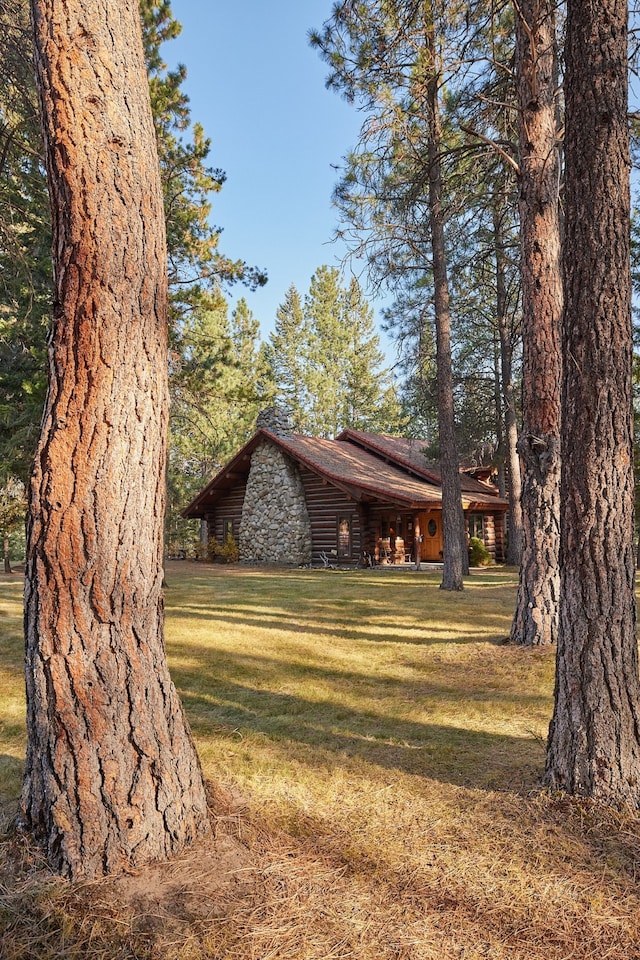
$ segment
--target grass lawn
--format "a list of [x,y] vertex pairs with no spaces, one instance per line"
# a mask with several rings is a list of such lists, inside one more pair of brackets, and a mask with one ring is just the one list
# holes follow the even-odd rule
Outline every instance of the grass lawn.
[[481,960],[568,960],[572,958],[640,958],[640,819],[546,793],[540,787],[546,733],[552,706],[554,651],[520,650],[502,643],[510,628],[516,576],[497,570],[472,574],[462,595],[441,592],[438,575],[392,570],[354,571],[266,570],[173,563],[167,573],[167,647],[171,671],[188,713],[211,794],[216,838],[167,866],[156,866],[129,877],[72,885],[48,876],[31,847],[11,830],[24,755],[21,607],[19,578],[0,577],[0,800],[5,832],[0,851],[0,955],[3,960],[199,960]]

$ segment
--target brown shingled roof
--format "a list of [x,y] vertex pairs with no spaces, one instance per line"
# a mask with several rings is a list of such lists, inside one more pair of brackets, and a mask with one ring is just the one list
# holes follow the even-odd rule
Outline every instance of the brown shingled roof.
[[[356,444],[416,473],[439,486],[441,482],[441,477],[439,464],[428,461],[426,457],[428,442],[417,439],[346,429],[337,437],[338,441]],[[476,494],[482,497],[489,496],[499,498],[498,490],[492,485],[479,480],[461,471],[461,486],[464,494]]]
[[441,491],[438,485],[429,483],[401,472],[395,467],[369,452],[354,445],[332,440],[296,435],[285,437],[269,434],[272,440],[296,459],[315,472],[351,493],[357,501],[375,499],[410,506],[441,506]]
[[[283,436],[261,428],[252,438],[182,512],[185,517],[203,516],[207,505],[212,505],[223,493],[248,474],[251,454],[261,439],[268,439],[299,463],[350,495],[356,501],[379,501],[413,509],[440,507],[442,502],[439,472],[426,462],[422,451],[425,445],[421,442],[355,431],[344,431],[336,441],[299,435]],[[463,505],[466,510],[475,505],[496,509],[506,508],[506,503],[487,489],[487,485],[463,475]]]

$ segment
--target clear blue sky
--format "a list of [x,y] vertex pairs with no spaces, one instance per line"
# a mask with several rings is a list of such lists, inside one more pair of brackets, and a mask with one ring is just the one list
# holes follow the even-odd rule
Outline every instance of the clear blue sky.
[[172,0],[172,12],[183,28],[181,37],[164,45],[163,53],[169,64],[184,63],[188,74],[185,89],[190,99],[193,120],[201,123],[212,142],[211,164],[224,170],[229,178],[213,202],[212,221],[223,228],[219,249],[226,255],[268,269],[268,286],[254,293],[238,287],[236,295],[245,296],[266,337],[273,326],[276,310],[292,282],[303,295],[316,268],[324,263],[336,266],[346,250],[331,241],[338,220],[330,200],[338,173],[331,165],[338,164],[356,140],[362,117],[337,94],[325,88],[326,66],[307,41],[310,28],[319,28],[331,12],[332,0],[246,0],[238,4],[208,0]]

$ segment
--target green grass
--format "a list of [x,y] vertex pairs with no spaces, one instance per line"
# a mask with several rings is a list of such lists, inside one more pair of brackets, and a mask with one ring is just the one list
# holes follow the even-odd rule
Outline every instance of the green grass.
[[[166,638],[171,670],[190,720],[207,780],[213,785],[218,847],[162,874],[161,892],[149,899],[160,874],[140,877],[145,896],[115,880],[87,886],[42,881],[28,847],[9,833],[5,845],[13,873],[0,878],[0,955],[17,959],[88,958],[281,960],[425,960],[484,957],[535,960],[640,957],[638,941],[640,847],[637,817],[550,795],[540,789],[546,734],[552,707],[554,651],[523,650],[506,645],[515,597],[515,575],[496,569],[471,575],[461,595],[439,591],[439,576],[405,571],[275,571],[175,563],[168,569]],[[20,582],[0,578],[0,800],[7,822],[15,809],[24,748]],[[235,850],[232,886],[219,887],[221,849]],[[195,890],[199,906],[184,906]]]
[[[510,750],[509,786],[534,783],[542,760],[541,742],[549,719],[552,657],[533,656],[499,644],[509,630],[514,585],[471,578],[464,593],[451,595],[439,590],[437,577],[401,577],[379,572],[241,572],[209,568],[197,579],[171,585],[167,595],[167,634],[172,674],[185,703],[203,755],[224,766],[229,776],[251,778],[255,765],[267,764],[286,775],[292,764],[365,764],[482,786],[505,778],[504,753]],[[238,761],[237,743],[244,744],[245,764]]]
[[22,582],[20,577],[0,576],[0,803],[3,809],[12,804],[19,793],[25,747],[25,705],[24,700],[23,655]]

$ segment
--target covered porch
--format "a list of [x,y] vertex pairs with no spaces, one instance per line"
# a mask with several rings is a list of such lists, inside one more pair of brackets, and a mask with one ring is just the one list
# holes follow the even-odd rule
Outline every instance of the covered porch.
[[[374,563],[384,565],[398,565],[416,562],[417,556],[423,563],[442,563],[443,556],[442,509],[435,507],[411,510],[391,509],[382,507],[370,509],[368,520],[368,536],[363,537],[363,549],[372,556]],[[495,562],[502,562],[506,555],[504,511],[486,511],[486,505],[484,510],[466,509],[464,513],[467,537],[479,537]]]

